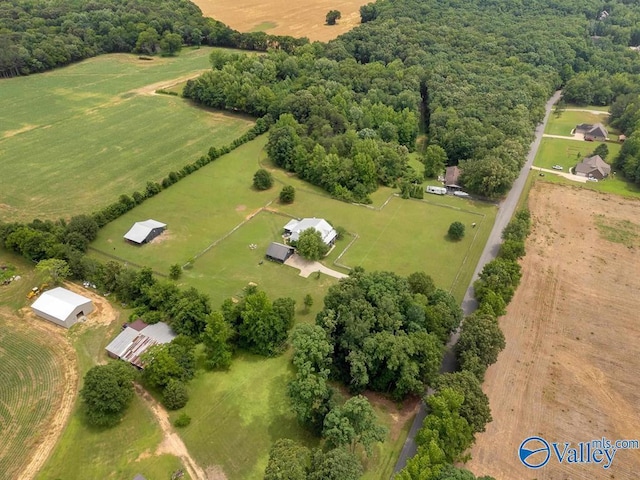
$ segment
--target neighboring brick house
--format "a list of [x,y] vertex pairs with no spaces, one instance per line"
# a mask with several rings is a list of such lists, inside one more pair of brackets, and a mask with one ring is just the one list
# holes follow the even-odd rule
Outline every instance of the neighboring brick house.
[[576,175],[593,178],[601,180],[610,174],[611,168],[599,155],[594,155],[594,156],[586,158],[581,162],[577,164],[574,171]]
[[583,134],[585,140],[590,141],[606,141],[608,138],[608,132],[604,125],[600,123],[595,124],[581,124],[576,126],[574,133],[579,134]]

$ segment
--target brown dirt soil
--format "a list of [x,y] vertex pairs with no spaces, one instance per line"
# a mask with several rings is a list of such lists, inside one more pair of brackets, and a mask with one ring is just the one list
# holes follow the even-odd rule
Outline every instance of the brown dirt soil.
[[154,455],[160,455],[165,453],[177,456],[182,462],[192,480],[226,480],[226,476],[220,467],[214,466],[209,466],[206,471],[201,468],[190,455],[183,441],[175,431],[171,425],[167,411],[145,390],[140,385],[136,385],[136,391],[154,415],[163,433],[163,438]]
[[43,321],[37,321],[31,316],[25,316],[20,320],[11,312],[6,310],[6,318],[17,318],[11,325],[17,329],[28,330],[33,336],[42,338],[49,346],[62,367],[63,377],[60,382],[59,390],[55,391],[55,399],[48,419],[42,423],[40,430],[40,438],[31,440],[34,446],[31,457],[25,460],[26,466],[22,469],[18,480],[29,480],[33,478],[48,458],[65,426],[69,417],[74,404],[78,386],[78,375],[76,354],[67,337],[64,330],[51,323]]
[[387,412],[393,421],[389,433],[389,439],[393,441],[397,440],[400,433],[408,421],[412,421],[418,410],[420,399],[416,397],[410,398],[399,404],[396,403],[375,392],[365,392],[363,395],[368,399],[370,403],[378,409]]
[[601,466],[558,463],[553,456],[547,465],[537,470],[528,470],[518,460],[518,448],[525,438],[536,434],[551,442],[571,442],[574,447],[580,442],[605,437],[610,440],[637,439],[640,435],[640,391],[637,373],[640,368],[640,296],[640,252],[637,248],[605,240],[595,223],[597,214],[615,224],[627,220],[637,225],[640,218],[640,202],[583,189],[538,182],[530,192],[529,203],[533,220],[533,231],[527,242],[527,254],[523,261],[523,277],[519,288],[500,323],[506,338],[506,347],[495,364],[488,369],[483,389],[489,397],[494,420],[477,439],[468,468],[478,475],[490,475],[499,480],[556,480],[637,479],[640,471],[640,450],[618,450],[608,471]]
[[[242,32],[262,30],[269,34],[308,38],[312,41],[328,41],[350,30],[360,23],[359,7],[369,2],[363,0],[350,0],[338,2],[330,0],[316,0],[312,2],[301,1],[271,0],[266,1],[252,0],[235,1],[231,0],[194,0],[195,4],[199,6],[205,16],[212,17]],[[335,9],[340,10],[342,18],[334,26],[329,26],[324,23],[327,12]],[[264,28],[267,23],[275,24],[274,28]]]

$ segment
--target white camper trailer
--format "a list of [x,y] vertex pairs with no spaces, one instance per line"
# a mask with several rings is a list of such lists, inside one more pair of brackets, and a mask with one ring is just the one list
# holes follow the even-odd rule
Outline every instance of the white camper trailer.
[[426,188],[426,192],[429,193],[440,195],[444,195],[447,193],[447,189],[445,187],[431,186],[427,186]]

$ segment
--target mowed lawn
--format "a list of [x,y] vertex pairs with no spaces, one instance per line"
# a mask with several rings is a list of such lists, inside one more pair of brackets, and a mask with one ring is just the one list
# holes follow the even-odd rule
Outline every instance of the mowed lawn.
[[156,58],[150,61],[139,60],[136,56],[123,54],[105,55],[47,73],[3,80],[0,112],[0,220],[10,219],[27,221],[36,218],[56,218],[91,212],[116,200],[122,194],[144,189],[147,181],[159,181],[172,170],[177,170],[206,153],[210,147],[226,145],[249,129],[254,124],[250,118],[198,108],[178,97],[152,94],[157,87],[193,76],[207,69],[210,47],[197,50],[186,50],[174,59]]
[[[590,155],[600,142],[584,142],[552,138],[543,138],[534,165],[544,168],[550,168],[557,163],[564,167],[563,171],[567,172],[586,156]],[[633,197],[640,197],[640,187],[633,183],[626,180],[621,174],[613,173],[616,171],[612,168],[612,174],[605,179],[597,182],[578,183],[565,178],[549,174],[545,176],[545,181],[573,185],[598,191]],[[610,164],[620,151],[621,144],[614,142],[605,142],[610,151],[605,161]]]
[[[366,207],[336,201],[321,190],[267,164],[263,150],[267,137],[263,136],[222,157],[132,210],[100,231],[91,254],[105,260],[115,256],[126,262],[148,266],[165,275],[172,263],[184,264],[191,260],[192,266],[184,270],[179,282],[183,286],[193,286],[210,295],[214,309],[227,297],[240,297],[249,282],[254,282],[272,298],[289,296],[297,300],[296,322],[313,322],[328,288],[338,281],[324,274],[301,278],[296,269],[264,260],[264,255],[270,242],[281,240],[282,228],[291,217],[322,217],[350,232],[323,263],[333,269],[345,271],[332,263],[357,234],[358,238],[339,260],[350,267],[360,265],[368,270],[385,269],[405,275],[421,269],[433,276],[438,286],[451,291],[461,300],[495,218],[496,206],[453,197],[429,195],[423,201],[399,199],[390,188],[381,188],[372,195],[373,204]],[[286,386],[293,374],[288,351],[284,356],[267,359],[239,353],[228,372],[201,372],[189,386],[191,400],[184,410],[193,419],[191,426],[179,431],[191,453],[203,467],[216,466],[223,470],[229,479],[262,479],[272,441],[282,437],[294,438],[311,447],[318,441],[298,426],[286,396]],[[388,478],[407,434],[412,414],[378,404],[377,411],[381,422],[390,426],[393,433],[368,462],[367,478]],[[151,243],[140,247],[127,244],[121,237],[134,222],[150,218],[168,223],[168,230]],[[262,164],[272,171],[276,180],[274,187],[264,193],[251,188],[253,172]],[[457,220],[467,225],[467,234],[461,242],[451,242],[445,237],[450,223]],[[291,205],[283,205],[276,199],[284,183],[296,186],[296,201]],[[307,293],[312,295],[315,304],[308,311],[303,307],[302,300]]]
[[[546,134],[570,136],[572,131],[577,125],[585,123],[590,124],[602,123],[606,126],[609,115],[607,111],[603,111],[601,114],[597,114],[586,111],[579,111],[565,110],[558,116],[552,111],[545,129]],[[585,107],[585,110],[593,110],[589,107]]]

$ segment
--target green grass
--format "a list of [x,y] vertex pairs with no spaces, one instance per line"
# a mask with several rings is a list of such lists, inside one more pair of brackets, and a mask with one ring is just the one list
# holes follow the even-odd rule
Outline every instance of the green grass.
[[[550,138],[543,138],[535,160],[534,165],[544,168],[551,168],[553,165],[558,164],[564,167],[564,171],[568,172],[569,168],[573,167],[586,157],[590,155],[601,142],[591,142]],[[621,148],[621,144],[614,142],[606,142],[609,152],[606,160],[609,162],[617,155]]]
[[604,215],[597,215],[595,223],[602,237],[614,243],[620,243],[630,248],[638,247],[640,236],[640,225],[639,225],[628,220],[616,220],[608,218]]
[[3,80],[0,114],[0,220],[31,220],[35,218],[57,218],[94,210],[116,200],[120,194],[142,190],[148,180],[160,181],[170,170],[176,170],[206,153],[211,145],[226,145],[250,128],[254,121],[245,117],[196,108],[184,99],[167,95],[154,95],[139,92],[142,87],[195,74],[208,68],[209,47],[186,51],[176,58],[157,58],[149,62],[139,60],[136,56],[123,54],[105,55],[47,73]]
[[[268,459],[268,452],[273,442],[280,438],[290,438],[312,447],[317,445],[317,440],[305,430],[299,427],[289,404],[286,392],[286,384],[294,377],[289,354],[269,359],[242,353],[235,357],[229,372],[199,373],[189,385],[190,401],[183,410],[192,418],[191,424],[179,431],[192,456],[205,468],[213,465],[221,467],[229,480],[262,479]],[[171,413],[172,420],[176,418],[181,412]]]
[[608,117],[606,110],[601,114],[595,114],[587,112],[571,111],[565,111],[558,117],[553,111],[550,117],[545,129],[546,134],[569,136],[571,135],[571,131],[579,124],[586,123],[590,124],[601,123],[606,124]]
[[263,32],[277,27],[277,23],[270,21],[265,21],[253,27],[250,31],[251,32]]
[[[495,217],[496,205],[457,198],[428,195],[423,201],[399,199],[390,188],[381,188],[372,195],[372,206],[358,206],[330,199],[326,193],[269,164],[263,151],[266,135],[246,144],[181,181],[105,227],[92,245],[92,255],[106,259],[114,255],[126,262],[150,266],[165,275],[172,263],[184,264],[195,256],[192,266],[184,271],[179,283],[184,286],[194,286],[209,295],[215,309],[225,297],[240,296],[248,282],[255,282],[272,297],[289,296],[297,301],[297,322],[313,322],[327,289],[337,281],[324,275],[301,278],[296,269],[263,260],[269,242],[281,239],[282,227],[291,217],[315,216],[327,218],[333,225],[345,227],[349,233],[324,262],[330,268],[341,269],[332,263],[357,233],[358,238],[340,260],[349,266],[361,265],[369,270],[386,269],[405,275],[422,269],[433,276],[438,286],[452,291],[458,300],[462,299]],[[191,453],[203,467],[219,465],[230,479],[262,478],[270,446],[275,439],[286,436],[312,446],[317,442],[298,426],[286,398],[286,385],[292,374],[288,353],[275,359],[265,359],[245,354],[236,356],[229,372],[200,372],[189,387],[191,399],[184,411],[193,418],[191,425],[180,432]],[[389,478],[410,426],[410,419],[395,428],[395,436],[380,446],[368,463],[367,479]],[[152,217],[168,224],[168,230],[153,243],[139,247],[126,244],[121,237],[134,222]],[[274,187],[265,193],[251,189],[252,175],[261,164],[271,170],[276,180]],[[467,224],[467,234],[461,242],[451,242],[445,238],[449,226],[455,219]],[[276,197],[284,183],[296,187],[296,201],[290,205],[280,205]],[[376,405],[380,420],[391,426],[397,413],[383,405]],[[314,306],[307,312],[302,305],[302,299],[308,292],[314,299]],[[259,210],[268,204],[269,210]]]
[[[600,142],[581,142],[577,141],[551,138],[543,138],[537,155],[534,164],[539,167],[550,168],[557,163],[564,167],[563,171],[568,172],[570,168],[574,167],[579,160],[591,154]],[[579,183],[551,174],[546,174],[543,181],[572,185],[597,191],[631,197],[640,197],[640,187],[635,184],[624,179],[622,175],[613,172],[606,179],[596,182]],[[618,154],[621,148],[621,144],[614,142],[605,142],[609,149],[608,163]]]

